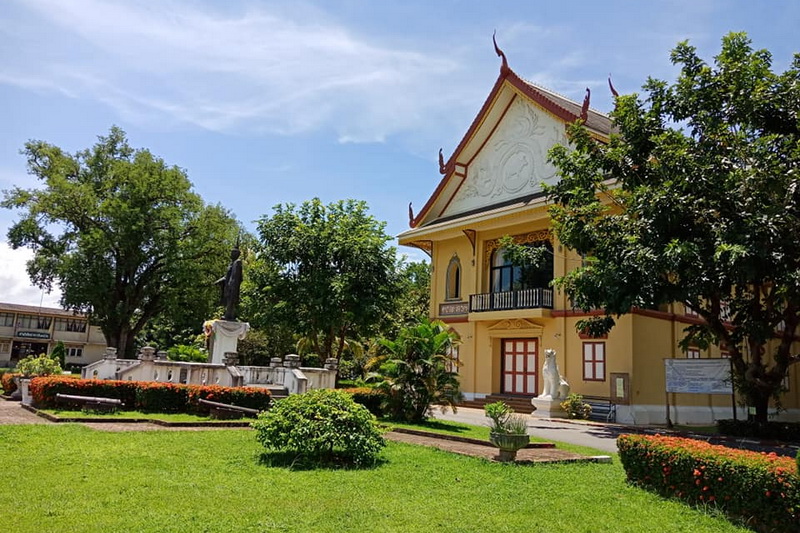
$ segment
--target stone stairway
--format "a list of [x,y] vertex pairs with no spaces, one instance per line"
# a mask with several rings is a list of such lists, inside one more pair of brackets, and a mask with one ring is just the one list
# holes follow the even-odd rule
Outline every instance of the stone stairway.
[[247,384],[246,387],[260,388],[264,388],[269,390],[273,400],[277,400],[282,399],[288,397],[289,393],[287,388],[282,385],[270,384]]
[[493,394],[481,399],[465,401],[457,406],[461,407],[483,409],[486,404],[502,401],[511,407],[515,412],[520,413],[528,414],[532,413],[534,409],[531,403],[532,396],[520,396],[500,394]]

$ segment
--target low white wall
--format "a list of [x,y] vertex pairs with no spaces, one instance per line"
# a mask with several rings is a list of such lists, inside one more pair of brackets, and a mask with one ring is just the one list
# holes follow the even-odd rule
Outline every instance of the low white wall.
[[310,389],[335,388],[337,370],[323,368],[299,367],[299,356],[293,355],[287,356],[286,367],[278,357],[273,360],[273,365],[268,367],[223,365],[210,363],[181,362],[165,360],[162,355],[156,356],[153,349],[145,348],[139,360],[116,359],[115,350],[109,348],[104,358],[83,368],[81,376],[85,379],[116,379],[132,381],[149,381],[207,385],[237,386],[258,385],[273,385],[284,386],[290,394],[301,394]]

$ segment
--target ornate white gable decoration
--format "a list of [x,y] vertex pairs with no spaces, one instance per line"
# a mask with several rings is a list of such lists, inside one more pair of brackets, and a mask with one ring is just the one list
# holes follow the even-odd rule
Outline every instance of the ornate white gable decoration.
[[543,329],[542,325],[523,318],[513,318],[501,320],[489,327],[488,330],[493,333],[496,332],[506,332],[514,330],[524,330],[525,333],[531,333],[535,336],[541,336]]
[[547,151],[555,144],[567,144],[563,121],[559,121],[518,95],[514,100],[501,122],[481,150],[468,166],[466,179],[443,215],[451,215],[540,192],[542,182],[552,183],[557,179],[556,170],[547,160]]

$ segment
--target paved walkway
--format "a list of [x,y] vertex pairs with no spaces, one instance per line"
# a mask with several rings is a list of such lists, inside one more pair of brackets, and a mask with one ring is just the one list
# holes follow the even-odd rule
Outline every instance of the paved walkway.
[[[550,441],[562,442],[589,447],[611,453],[617,453],[616,440],[619,435],[627,433],[667,434],[672,432],[662,427],[639,426],[631,427],[614,424],[606,424],[574,420],[548,419],[531,416],[528,425],[528,433],[533,436]],[[783,443],[715,435],[674,432],[676,436],[692,438],[730,447],[761,452],[770,452],[793,457],[800,452],[800,443]],[[436,409],[434,416],[438,419],[460,422],[480,426],[489,425],[482,409],[466,408],[459,408],[457,415],[450,411],[445,414]]]
[[[617,451],[616,438],[627,430],[622,426],[576,422],[559,421],[554,419],[547,419],[531,416],[528,425],[528,433],[532,436],[550,441],[562,442],[589,447],[612,453]],[[443,420],[455,421],[478,426],[487,426],[489,421],[485,416],[483,410],[471,408],[459,408],[457,413],[450,412],[442,413],[436,409],[435,418]]]
[[50,424],[50,422],[22,408],[20,402],[14,401],[7,401],[0,398],[0,425],[15,424]]

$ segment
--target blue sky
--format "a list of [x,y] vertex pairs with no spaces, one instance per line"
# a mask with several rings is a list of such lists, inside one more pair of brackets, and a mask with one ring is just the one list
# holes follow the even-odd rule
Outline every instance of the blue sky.
[[[133,147],[146,147],[169,163],[183,167],[206,202],[223,204],[250,228],[277,203],[300,202],[318,195],[326,202],[350,197],[367,200],[375,217],[386,222],[392,235],[407,229],[407,203],[420,209],[439,181],[437,153],[441,146],[448,157],[473,119],[498,75],[499,63],[490,41],[493,29],[514,70],[526,78],[580,101],[587,86],[592,89],[592,106],[604,112],[612,105],[605,80],[610,73],[619,92],[636,92],[648,76],[673,80],[676,70],[668,60],[670,48],[686,38],[709,60],[718,50],[721,36],[730,31],[748,31],[755,47],[772,51],[776,70],[784,70],[799,50],[800,1],[606,1],[602,2],[526,1],[487,2],[444,0],[437,1],[199,2],[186,1],[4,0],[0,5],[0,187],[34,186],[19,151],[28,139],[42,139],[72,152],[89,146],[114,123],[125,130]],[[3,239],[16,214],[0,209],[0,302],[54,305],[59,294],[43,295],[28,284],[23,265],[30,253],[10,250]],[[416,250],[402,250],[414,259],[421,257]]]

